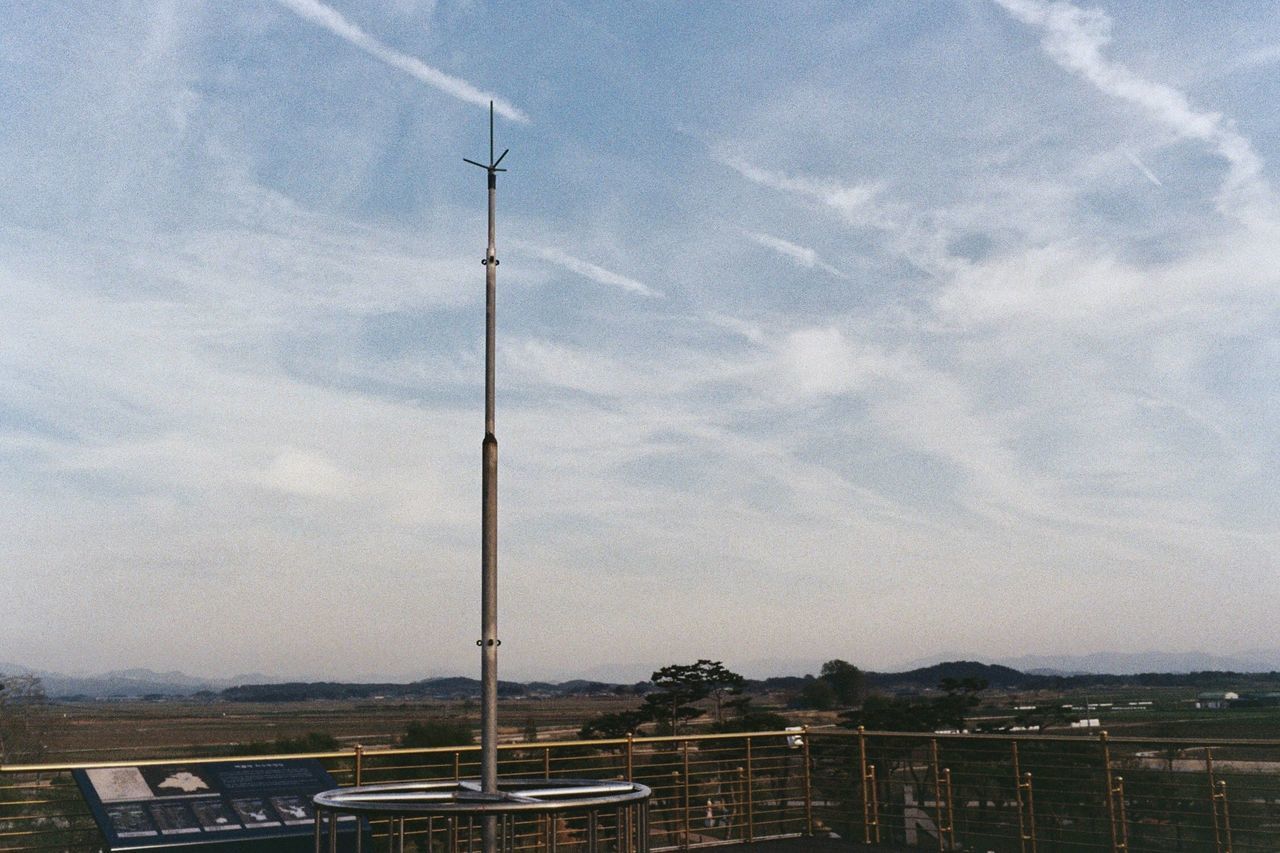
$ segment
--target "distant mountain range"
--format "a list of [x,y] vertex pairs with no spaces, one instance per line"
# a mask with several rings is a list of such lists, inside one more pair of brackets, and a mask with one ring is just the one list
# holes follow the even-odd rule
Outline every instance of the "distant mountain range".
[[[46,694],[51,698],[132,699],[154,696],[183,697],[212,694],[228,700],[275,702],[308,699],[417,698],[454,699],[480,697],[480,683],[477,679],[462,677],[441,677],[401,683],[381,682],[310,682],[288,681],[257,673],[222,679],[195,677],[178,671],[158,672],[148,669],[127,669],[86,676],[74,676],[55,672],[36,670],[18,664],[0,663],[0,675],[34,675],[40,678]],[[524,683],[502,681],[499,685],[500,696],[535,696],[584,695],[611,692],[618,685],[580,679],[558,683],[536,681]]]
[[[314,700],[389,699],[478,699],[481,694],[481,681],[466,677],[444,677],[406,683],[296,682],[236,686],[221,691],[220,698],[232,701],[269,703]],[[562,683],[498,681],[498,696],[506,698],[599,695],[629,689],[624,686],[595,681],[574,680]]]
[[[1133,653],[1107,651],[1080,655],[1026,655],[993,659],[992,663],[1030,674],[1065,675],[1088,674],[1128,675],[1143,673],[1187,673],[1211,671],[1252,672],[1280,671],[1280,648],[1274,649],[1253,649],[1229,655],[1216,655],[1198,651],[1176,652],[1152,651]],[[979,659],[983,656],[966,653],[944,653],[911,660],[894,671],[909,671],[948,661]]]
[[[1140,683],[1216,684],[1217,674],[1280,672],[1280,650],[1258,650],[1231,656],[1217,656],[1198,652],[1098,653],[1080,656],[1034,655],[1003,659],[992,664],[954,658],[946,662],[928,658],[901,672],[867,672],[868,686],[887,690],[935,688],[944,678],[979,678],[998,688],[1032,688],[1057,683],[1064,678],[1077,685],[1087,683],[1115,683],[1145,673]],[[158,672],[148,669],[123,669],[84,677],[37,670],[15,664],[0,663],[0,675],[31,674],[39,676],[50,698],[139,698],[153,696],[213,695],[234,701],[284,701],[319,698],[341,699],[380,698],[468,698],[480,696],[479,681],[465,677],[442,677],[400,682],[313,682],[291,681],[256,673],[224,678],[203,678],[178,671]],[[621,684],[605,679],[578,679],[561,682],[501,682],[500,693],[506,696],[554,696],[598,694],[626,690],[645,676]],[[768,677],[751,682],[756,690],[792,690],[803,684],[803,675]]]
[[[1070,675],[1025,673],[1009,667],[972,661],[951,661],[897,673],[866,672],[866,684],[874,690],[895,693],[910,693],[935,690],[947,680],[975,679],[992,688],[1017,690],[1068,689],[1109,685],[1137,685],[1155,687],[1194,687],[1198,689],[1234,689],[1263,684],[1274,685],[1278,677],[1273,673],[1248,673],[1217,671],[1201,671],[1189,673],[1083,674]],[[246,685],[229,688],[220,692],[220,699],[242,702],[281,702],[315,700],[390,699],[472,699],[480,697],[480,681],[471,678],[453,677],[402,683],[299,682],[262,685]],[[532,698],[553,696],[636,695],[637,686],[642,693],[646,685],[622,685],[596,681],[577,680],[559,683],[539,682],[499,682],[499,696]],[[811,676],[780,676],[746,681],[746,691],[752,694],[776,693],[795,694],[808,683]]]
[[240,684],[270,683],[279,680],[260,673],[245,674],[223,679],[196,677],[178,671],[158,672],[148,669],[137,668],[111,671],[99,674],[81,676],[38,670],[15,664],[0,663],[0,675],[35,675],[40,678],[47,695],[53,698],[65,698],[79,696],[94,698],[136,698],[151,695],[186,696],[202,691],[219,691]]
[[1210,671],[1263,672],[1280,670],[1280,649],[1267,650],[1255,650],[1231,656],[1221,656],[1200,652],[1160,652],[1128,653],[1106,652],[1075,656],[1061,655],[1032,655],[1001,659],[997,663],[1026,672],[1068,674],[1078,673],[1127,675],[1141,673],[1184,673]]

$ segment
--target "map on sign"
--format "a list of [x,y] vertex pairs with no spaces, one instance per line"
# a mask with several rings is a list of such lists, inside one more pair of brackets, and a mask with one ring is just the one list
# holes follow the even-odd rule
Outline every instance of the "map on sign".
[[95,768],[85,771],[102,802],[145,799],[150,798],[152,792],[137,767],[125,768]]
[[[319,762],[313,759],[281,759],[267,761],[232,761],[81,769],[73,773],[110,850],[132,850],[181,845],[226,843],[229,849],[242,849],[249,840],[311,836],[315,819],[312,795],[338,786]],[[358,824],[354,817],[347,817],[347,832],[354,833]]]
[[175,789],[187,793],[210,790],[208,784],[198,776],[188,771],[180,771],[169,776],[156,786],[160,789]]

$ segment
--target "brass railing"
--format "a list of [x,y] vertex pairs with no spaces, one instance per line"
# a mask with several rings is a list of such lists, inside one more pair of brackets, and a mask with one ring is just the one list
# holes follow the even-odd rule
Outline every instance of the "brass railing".
[[[905,849],[1017,851],[1021,853],[1080,850],[1240,853],[1276,849],[1280,838],[1280,740],[1143,739],[1097,736],[904,734],[825,728],[795,731],[510,744],[500,746],[499,769],[502,777],[624,779],[651,787],[648,836],[652,850],[676,850],[812,835]],[[80,768],[174,763],[167,758],[153,761],[91,762],[0,767],[0,851],[91,851],[103,844],[69,772]],[[446,781],[477,776],[479,748],[391,749],[357,748],[299,756],[319,759],[342,786],[399,781]],[[193,757],[183,762],[224,761],[225,757]],[[538,837],[531,836],[528,849],[539,849]]]

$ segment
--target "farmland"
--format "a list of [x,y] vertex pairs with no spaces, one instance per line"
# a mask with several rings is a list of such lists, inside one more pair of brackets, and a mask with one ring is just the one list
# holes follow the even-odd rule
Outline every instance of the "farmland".
[[[281,703],[194,702],[171,700],[163,701],[66,702],[53,704],[46,742],[48,760],[83,761],[174,757],[214,752],[318,732],[333,736],[341,745],[392,746],[412,721],[437,720],[478,725],[478,705],[468,701],[320,701]],[[1087,698],[1072,695],[988,696],[972,722],[993,728],[1012,719],[1014,704],[1037,703],[1041,705],[1154,701],[1148,709],[1101,707],[1091,712],[1111,734],[1131,737],[1216,739],[1280,737],[1280,708],[1211,711],[1196,710],[1186,697],[1168,690],[1127,692],[1124,698],[1097,693]],[[540,741],[573,739],[584,721],[596,715],[634,709],[636,698],[599,696],[504,701],[500,709],[500,740],[517,741],[534,727]],[[827,727],[840,722],[836,712],[788,711],[778,703],[770,703],[793,723]],[[1053,731],[1071,731],[1064,726],[1054,726]],[[1156,697],[1137,701],[1132,696]]]
[[[46,741],[47,759],[71,761],[183,756],[320,732],[331,735],[344,745],[388,746],[404,733],[410,722],[426,720],[462,721],[478,725],[478,705],[467,701],[363,702],[322,701],[267,704],[171,701],[60,702],[53,705]],[[532,721],[542,739],[574,738],[582,721],[592,715],[634,707],[634,698],[584,697],[567,699],[515,700],[503,704],[502,739],[519,739]]]

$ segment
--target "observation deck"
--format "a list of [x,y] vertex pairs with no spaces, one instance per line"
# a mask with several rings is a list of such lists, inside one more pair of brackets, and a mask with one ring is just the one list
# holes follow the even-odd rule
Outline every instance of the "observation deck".
[[[1110,737],[1090,732],[1056,735],[994,735],[867,732],[827,728],[789,731],[502,744],[499,749],[499,779],[603,780],[613,794],[640,785],[652,791],[640,835],[634,831],[640,818],[618,823],[615,806],[595,825],[597,850],[637,850],[642,840],[652,851],[741,846],[762,853],[799,850],[942,850],[1047,851],[1058,850],[1243,853],[1275,850],[1280,833],[1280,739],[1165,739]],[[146,761],[9,766],[0,768],[0,851],[94,851],[103,846],[97,828],[71,778],[71,770],[107,766],[147,766]],[[477,776],[478,746],[421,749],[349,749],[296,756],[318,759],[342,789],[393,783],[440,791],[458,790],[458,782]],[[371,814],[373,850],[403,835],[407,850],[462,850],[479,839],[460,822],[436,815],[388,817]],[[556,814],[536,806],[512,824],[513,850],[585,850],[592,832],[584,814]],[[226,758],[183,758],[192,767]]]

